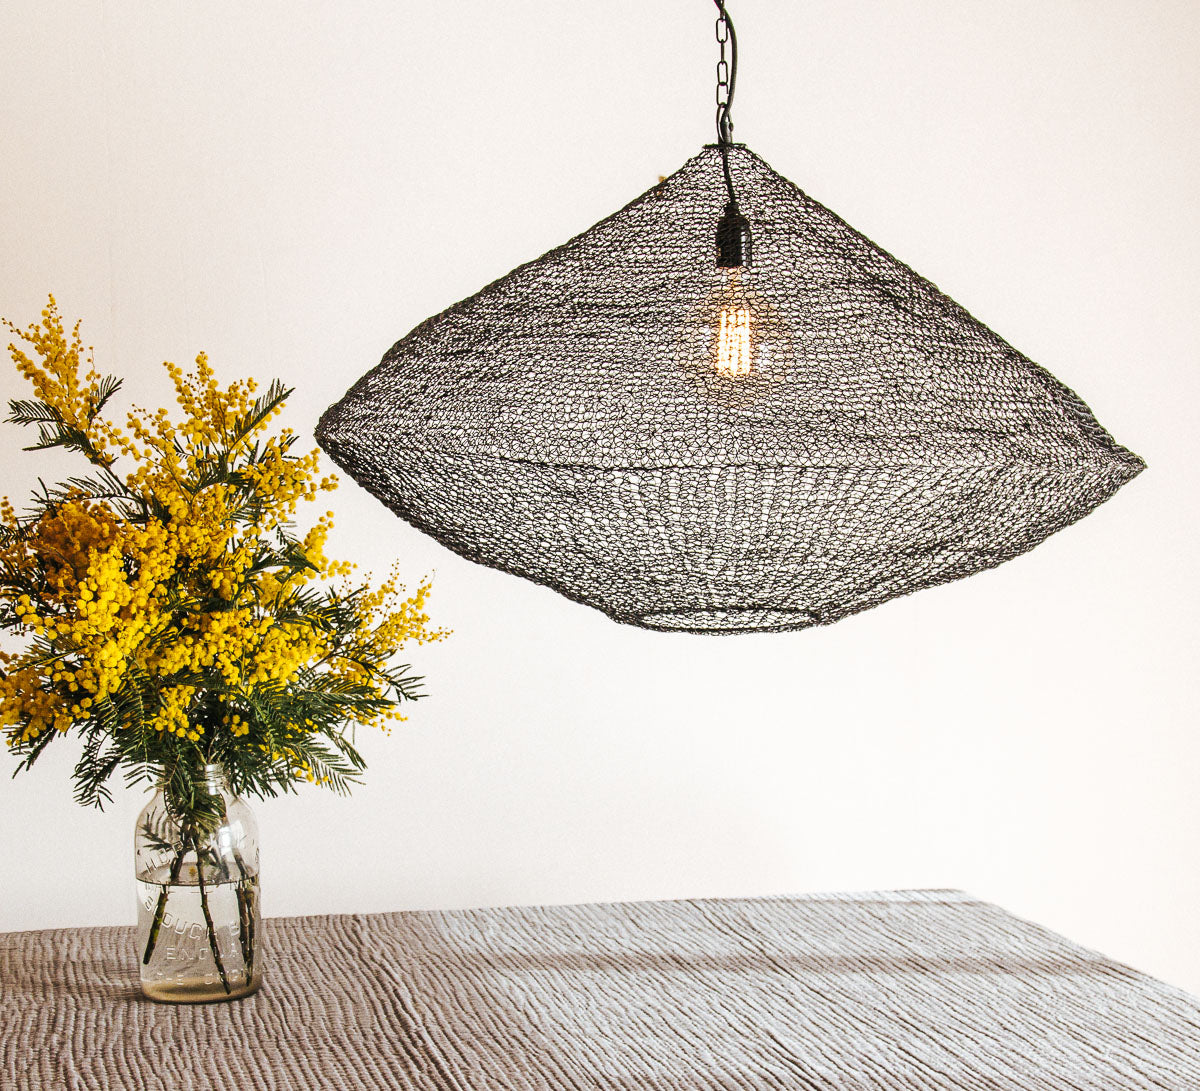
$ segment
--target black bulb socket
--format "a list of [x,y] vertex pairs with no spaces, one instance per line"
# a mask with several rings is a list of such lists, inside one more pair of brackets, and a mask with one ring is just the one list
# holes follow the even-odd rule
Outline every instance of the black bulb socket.
[[722,216],[718,223],[716,235],[717,267],[725,269],[748,267],[751,260],[752,241],[750,226],[748,221],[731,202],[726,207]]

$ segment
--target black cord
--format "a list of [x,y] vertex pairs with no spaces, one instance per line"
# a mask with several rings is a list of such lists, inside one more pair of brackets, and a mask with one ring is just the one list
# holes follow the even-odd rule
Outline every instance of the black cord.
[[728,202],[717,228],[717,265],[721,268],[742,268],[749,265],[751,254],[751,236],[749,224],[739,209],[729,161],[729,150],[733,142],[733,125],[731,110],[736,84],[738,56],[736,32],[725,6],[725,0],[713,0],[719,13],[716,25],[716,34],[720,49],[717,84],[717,145],[720,152]]
[[[736,85],[737,65],[737,42],[735,28],[725,6],[725,0],[713,0],[719,12],[716,26],[717,38],[720,48],[720,60],[718,64],[717,103],[716,117],[718,145],[721,155],[723,172],[729,199],[729,207],[736,215],[738,208],[728,158],[728,148],[732,144],[733,126],[731,110]],[[729,57],[726,59],[726,43],[729,47]]]

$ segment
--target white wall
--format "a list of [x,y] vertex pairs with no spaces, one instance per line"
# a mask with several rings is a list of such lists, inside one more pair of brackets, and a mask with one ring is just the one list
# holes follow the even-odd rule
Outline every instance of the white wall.
[[[436,569],[435,618],[457,630],[451,642],[415,654],[432,694],[402,731],[367,741],[369,782],[349,800],[316,793],[260,806],[270,914],[921,886],[961,886],[1177,983],[1200,992],[1197,631],[1198,171],[1200,9],[1190,0],[1013,0],[1000,6],[947,0],[730,0],[743,45],[737,133],[770,162],[1083,394],[1106,426],[1149,461],[1150,470],[1086,520],[999,570],[884,606],[826,629],[784,635],[702,638],[627,629],[534,585],[467,563],[398,521],[349,481],[336,496],[341,551],[381,570],[398,555],[414,576]],[[705,0],[568,4],[550,0],[278,3],[9,0],[3,17],[0,313],[26,324],[51,290],[142,405],[166,400],[159,362],[207,350],[223,376],[278,376],[297,386],[290,422],[304,429],[413,324],[620,207],[711,139],[714,12]],[[131,793],[99,816],[71,802],[72,742],[62,741],[35,771],[0,788],[0,930],[132,920]],[[3,488],[15,496],[63,463],[17,451],[24,436],[2,428]],[[15,373],[0,367],[0,398],[23,394]]]

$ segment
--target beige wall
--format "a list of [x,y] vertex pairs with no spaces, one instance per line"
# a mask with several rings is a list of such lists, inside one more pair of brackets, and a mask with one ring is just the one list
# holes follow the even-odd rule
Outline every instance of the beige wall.
[[[398,521],[350,482],[336,496],[341,552],[380,569],[399,556],[414,576],[436,569],[435,616],[457,632],[447,645],[413,653],[434,694],[392,738],[366,738],[370,781],[350,800],[315,794],[260,806],[270,914],[916,886],[960,886],[1200,992],[1197,620],[1198,180],[1200,8],[1189,0],[1017,0],[1001,5],[939,0],[730,0],[743,43],[737,134],[786,175],[923,274],[1082,394],[1117,437],[1149,460],[1150,470],[1092,516],[1002,569],[806,633],[721,639],[633,631],[533,585],[464,562]],[[285,4],[11,0],[5,7],[0,85],[0,313],[26,323],[52,290],[138,402],[157,404],[166,395],[158,362],[208,350],[222,375],[278,376],[297,387],[289,423],[304,430],[411,325],[623,205],[710,140],[714,54],[711,6],[702,0],[569,4],[540,0]],[[62,742],[32,775],[0,783],[0,929],[132,921],[131,824],[141,799],[127,792],[101,817],[74,806],[68,780],[74,744]],[[4,490],[18,496],[61,462],[18,452],[22,436],[0,428]],[[22,394],[16,375],[0,367],[0,397]]]

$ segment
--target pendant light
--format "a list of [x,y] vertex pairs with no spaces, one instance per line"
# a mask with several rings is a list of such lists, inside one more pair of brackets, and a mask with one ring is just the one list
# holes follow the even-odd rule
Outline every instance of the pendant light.
[[618,212],[413,329],[321,419],[316,436],[337,463],[397,514],[468,559],[533,580],[623,622],[653,629],[722,633],[790,630],[832,622],[892,598],[976,573],[1017,556],[1091,511],[1144,468],[1142,460],[1112,440],[1080,398],[916,274],[734,141],[731,111],[737,73],[736,34],[723,0],[716,0],[719,49],[717,141]]

